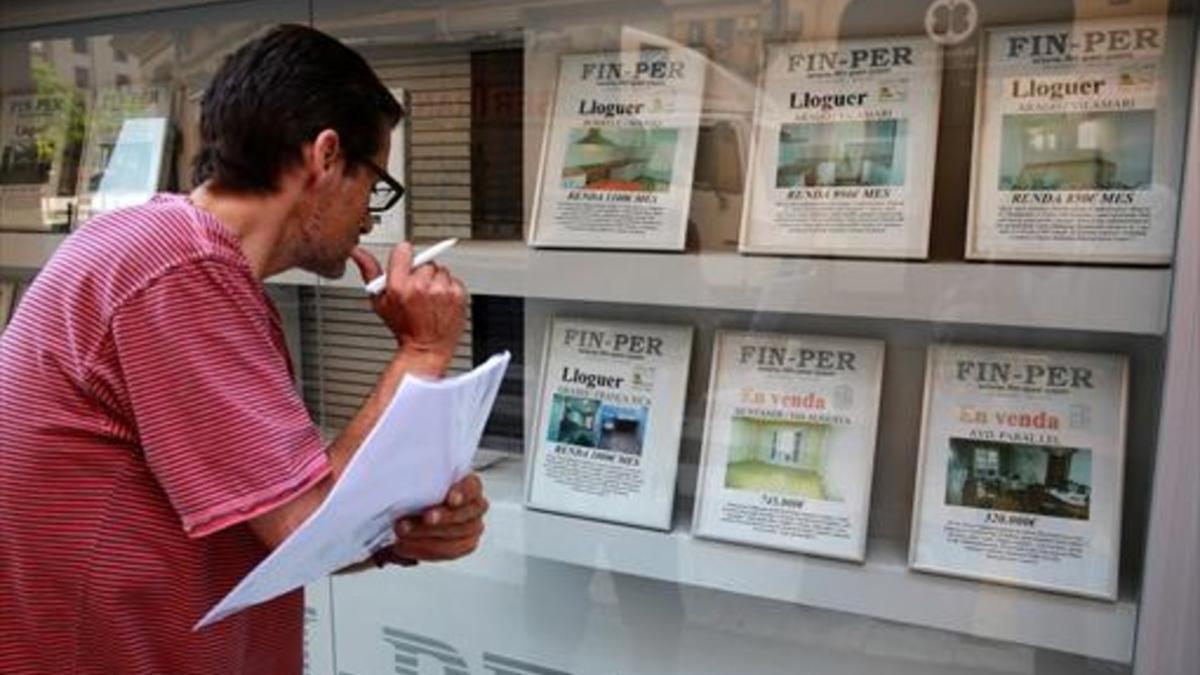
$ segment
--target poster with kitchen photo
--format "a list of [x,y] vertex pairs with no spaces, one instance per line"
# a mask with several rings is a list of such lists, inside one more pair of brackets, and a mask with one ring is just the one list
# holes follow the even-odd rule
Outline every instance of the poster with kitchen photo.
[[680,250],[684,247],[706,67],[704,56],[688,48],[655,46],[635,50],[563,55],[544,134],[529,242],[535,247],[550,247]]

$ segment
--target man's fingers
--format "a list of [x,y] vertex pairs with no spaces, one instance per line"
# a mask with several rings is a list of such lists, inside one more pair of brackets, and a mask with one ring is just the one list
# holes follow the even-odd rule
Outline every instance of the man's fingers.
[[413,246],[407,242],[402,242],[394,247],[389,254],[388,265],[388,285],[393,288],[400,288],[407,279],[410,273],[413,255]]
[[471,474],[452,486],[443,505],[430,508],[420,514],[399,520],[395,525],[397,540],[394,546],[396,555],[417,560],[434,561],[455,559],[469,554],[477,547],[485,527],[483,518],[489,507],[488,501],[483,495],[483,483],[476,474]]
[[436,540],[446,540],[480,536],[485,529],[485,525],[482,519],[478,518],[468,521],[437,526],[427,526],[419,524],[414,525],[412,529],[399,540],[406,541],[419,541],[427,539]]
[[382,273],[382,267],[372,254],[364,248],[360,247],[355,247],[351,253],[351,258],[358,268],[364,283],[368,282],[377,277]]
[[423,265],[417,268],[411,269],[406,273],[408,294],[420,294],[427,295],[431,291],[434,279],[434,273],[429,265]]
[[468,501],[474,500],[482,497],[483,491],[483,484],[477,473],[473,473],[451,486],[446,498],[445,503],[452,507],[456,507]]
[[482,496],[457,508],[435,507],[428,509],[420,515],[400,519],[394,525],[394,531],[398,537],[424,536],[440,528],[482,519],[489,507],[488,501]]
[[479,537],[466,537],[464,538],[447,540],[435,539],[401,540],[397,542],[393,548],[396,554],[401,557],[424,561],[433,561],[450,560],[462,557],[472,552],[478,547]]
[[414,519],[418,524],[430,527],[434,527],[463,522],[482,517],[487,511],[489,507],[488,501],[481,496],[475,499],[465,502],[459,507],[451,508],[443,506],[433,507],[423,512],[418,519]]
[[436,263],[431,263],[434,273],[434,286],[440,293],[447,294],[450,292],[453,286],[453,278],[447,268]]

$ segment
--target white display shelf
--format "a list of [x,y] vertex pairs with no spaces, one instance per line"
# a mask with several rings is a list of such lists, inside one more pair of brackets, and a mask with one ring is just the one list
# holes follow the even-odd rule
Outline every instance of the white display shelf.
[[[1165,331],[1169,307],[1170,270],[1153,268],[882,261],[744,256],[735,252],[665,253],[535,250],[520,242],[463,242],[439,259],[453,268],[474,293],[520,297],[877,318],[1159,335]],[[48,259],[65,235],[0,232],[0,268],[34,271]],[[271,278],[272,283],[316,285],[317,276],[294,270]],[[352,263],[341,279],[321,283],[350,288],[362,283]],[[386,260],[388,247],[370,246],[379,259]]]
[[[788,313],[815,314],[1162,335],[1167,325],[1170,271],[1165,269],[970,263],[910,262],[744,256],[733,251],[682,253],[535,250],[520,242],[463,242],[441,258],[475,293],[533,298],[641,304]],[[288,273],[272,279],[284,283],[316,283],[312,274]],[[355,286],[361,282],[354,269],[332,285]],[[385,260],[386,248],[378,248],[377,256]]]
[[1136,602],[1126,596],[1114,603],[921,573],[908,569],[903,543],[870,539],[866,563],[858,564],[695,538],[689,534],[690,509],[677,507],[675,529],[668,533],[526,509],[522,503],[522,468],[519,459],[510,459],[481,472],[492,507],[487,517],[486,546],[497,546],[509,552],[602,570],[868,616],[1125,663],[1131,662],[1137,609]]

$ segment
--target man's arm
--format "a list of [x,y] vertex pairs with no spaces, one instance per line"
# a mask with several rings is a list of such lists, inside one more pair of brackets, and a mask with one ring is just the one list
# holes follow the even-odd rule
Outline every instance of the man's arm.
[[[374,308],[400,341],[400,348],[381,376],[372,392],[351,421],[326,450],[332,467],[330,473],[311,488],[284,504],[249,521],[250,527],[267,546],[275,548],[307,519],[326,498],[394,395],[405,375],[410,374],[434,378],[444,375],[464,327],[466,293],[461,283],[441,267],[430,264],[411,271],[412,249],[410,245],[402,244],[390,256],[387,290],[372,300]],[[396,548],[398,555],[427,560],[454,557],[472,551],[482,530],[481,515],[487,509],[481,490],[462,481],[451,490],[444,505],[432,508],[415,518],[406,519],[397,523],[397,534],[421,543],[420,547],[401,554],[399,541]],[[358,249],[353,256],[364,278],[372,278],[380,273],[380,266],[369,253]],[[474,538],[462,534],[477,531]]]
[[404,376],[409,373],[435,378],[444,373],[445,365],[439,365],[439,359],[430,355],[408,353],[402,350],[394,356],[369,396],[350,422],[327,448],[331,471],[310,489],[277,508],[252,519],[249,524],[260,540],[273,549],[281,543],[315,511],[329,494],[335,484],[395,393]]

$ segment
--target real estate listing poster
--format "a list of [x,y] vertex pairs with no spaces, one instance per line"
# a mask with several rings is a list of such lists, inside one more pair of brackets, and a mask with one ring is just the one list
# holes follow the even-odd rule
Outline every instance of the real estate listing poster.
[[925,258],[928,253],[934,166],[941,82],[941,47],[924,37],[790,43],[769,47],[758,96],[754,142],[750,163],[749,195],[743,210],[740,250],[753,253],[785,253],[906,258]]
[[1189,37],[1166,18],[1129,19],[1009,28],[987,31],[978,77],[972,199],[966,256],[975,259],[1038,260],[1163,264],[1170,262],[1174,243],[1187,106]]
[[683,250],[685,239],[706,63],[701,53],[681,47],[673,49],[657,48],[561,57],[559,73],[543,140],[530,241],[533,246],[560,247]]
[[693,330],[688,326],[553,319],[548,330],[537,415],[528,455],[526,503],[531,507],[660,529],[670,529]]
[[[387,164],[385,168],[389,174],[405,187],[409,186],[408,170],[410,139],[409,140],[411,110],[406,89],[393,87],[388,89],[404,109],[406,113],[392,130]],[[365,243],[392,244],[406,241],[408,233],[408,219],[410,199],[406,195],[385,212],[371,214],[372,226],[370,233],[362,238]]]
[[941,345],[931,345],[928,354],[923,426],[909,560],[916,569],[1109,599],[1116,597],[1123,476],[1128,372],[1127,358],[1117,355]]
[[0,99],[0,228],[20,230],[54,230],[66,228],[69,224],[74,200],[82,133],[80,114],[84,105],[74,93],[64,92],[10,95]]
[[92,217],[115,209],[144,203],[164,186],[169,166],[170,152],[174,136],[171,127],[171,89],[159,86],[102,88],[96,91],[90,113],[79,175],[76,227]]
[[885,344],[872,340],[723,331],[716,336],[704,437],[704,443],[692,532],[700,536],[861,561],[864,556]]

